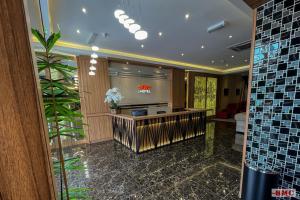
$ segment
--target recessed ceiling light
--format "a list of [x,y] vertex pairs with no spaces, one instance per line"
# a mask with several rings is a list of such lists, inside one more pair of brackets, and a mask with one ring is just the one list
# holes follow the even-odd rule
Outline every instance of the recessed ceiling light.
[[230,65],[228,64],[224,65],[227,67]]
[[248,60],[246,59],[243,61],[248,62]]
[[163,36],[161,35],[164,33],[160,32],[158,34],[159,36]]
[[233,36],[231,35],[230,35],[228,36],[230,40]]
[[234,55],[230,56],[233,58],[234,58]]
[[130,68],[126,67],[123,67],[124,70],[128,70]]
[[159,66],[159,69],[162,69],[162,66]]
[[138,70],[139,74],[141,71],[142,70]]
[[206,47],[203,45],[201,45],[202,50],[204,48]]
[[188,12],[186,15],[185,13],[185,19],[189,19],[190,15]]
[[80,34],[80,30],[78,28],[76,32],[79,34]]
[[184,56],[184,53],[181,53],[181,56]]
[[86,14],[87,12],[86,8],[83,7],[82,10],[82,12]]
[[127,66],[129,63],[130,62],[126,62]]
[[216,62],[213,60],[210,62],[213,64]]
[[94,51],[98,51],[99,49],[99,47],[97,46],[92,46],[92,50]]
[[162,73],[158,70],[154,71],[157,73]]
[[144,48],[144,46],[145,45],[141,44],[141,48]]

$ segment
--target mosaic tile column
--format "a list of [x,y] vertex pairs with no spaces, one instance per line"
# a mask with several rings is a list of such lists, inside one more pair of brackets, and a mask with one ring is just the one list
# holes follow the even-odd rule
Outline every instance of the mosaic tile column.
[[297,195],[296,199],[300,199],[300,147],[299,143],[300,137],[300,68],[299,64],[300,44],[300,0],[272,0],[257,9],[256,35],[252,81],[249,122],[246,155],[246,160],[253,167],[266,171],[279,171],[282,177],[281,184],[282,188],[293,188],[297,190]]

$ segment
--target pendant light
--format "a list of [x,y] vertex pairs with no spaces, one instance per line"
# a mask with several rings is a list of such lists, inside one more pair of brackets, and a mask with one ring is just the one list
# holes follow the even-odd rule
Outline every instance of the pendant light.
[[135,39],[139,40],[143,40],[147,38],[148,37],[148,33],[147,32],[143,30],[138,30],[140,31],[135,32]]

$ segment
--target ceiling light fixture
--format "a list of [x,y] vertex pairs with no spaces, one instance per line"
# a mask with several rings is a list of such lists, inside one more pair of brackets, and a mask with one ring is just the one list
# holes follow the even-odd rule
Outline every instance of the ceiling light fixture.
[[230,39],[234,36],[231,35],[229,35],[229,39]]
[[91,58],[97,59],[98,57],[99,56],[95,53],[93,53],[92,55],[91,53]]
[[96,69],[96,67],[92,65],[92,67],[91,65],[89,69],[92,71],[95,71]]
[[129,19],[129,16],[128,16],[124,14],[124,15],[119,16],[119,23],[124,24],[125,22],[125,20]]
[[130,68],[126,67],[123,67],[124,70],[128,70]]
[[230,65],[228,64],[224,65],[227,67]]
[[124,22],[124,27],[128,29],[129,29],[129,26],[135,22],[133,19],[126,19]]
[[213,60],[210,62],[213,64],[216,62]]
[[78,28],[76,32],[79,34],[80,34],[80,30]]
[[141,29],[141,26],[137,24],[131,24],[129,27],[129,32],[134,34],[136,32]]
[[126,13],[122,10],[118,9],[114,11],[114,14],[115,18],[119,19],[120,15],[122,15]]
[[234,55],[230,56],[233,58],[234,58]]
[[95,74],[95,72],[94,71],[90,71],[89,74],[90,76],[94,76]]
[[87,12],[86,8],[83,7],[82,10],[82,12],[86,14]]
[[139,40],[143,40],[147,38],[148,37],[148,33],[147,32],[143,30],[138,30],[140,31],[135,32],[135,39]]
[[138,70],[139,73],[141,73],[141,70]]
[[91,47],[93,51],[99,51],[99,47],[97,46],[93,46]]
[[144,46],[145,45],[141,44],[141,48],[144,48]]
[[131,19],[128,15],[125,14],[125,11],[118,9],[114,11],[114,15],[119,21],[119,23],[123,24],[125,28],[129,29],[129,32],[135,34],[135,39],[139,40],[143,40],[147,38],[148,37],[148,33],[146,31],[142,30],[141,31],[141,26],[135,23],[135,20]]
[[159,36],[163,36],[161,35],[164,33],[160,32],[158,34]]
[[93,59],[91,59],[90,62],[92,64],[97,64],[97,60]]
[[206,47],[203,45],[201,45],[201,48],[204,49]]
[[130,62],[126,62],[127,66],[129,63]]
[[181,56],[184,56],[184,53],[181,53]]
[[186,15],[185,13],[185,19],[189,19],[190,15],[188,12]]

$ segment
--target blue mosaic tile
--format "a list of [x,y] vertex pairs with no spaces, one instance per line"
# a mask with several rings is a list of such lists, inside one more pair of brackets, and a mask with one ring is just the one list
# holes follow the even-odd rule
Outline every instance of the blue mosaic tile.
[[251,86],[250,107],[246,154],[246,160],[254,167],[264,170],[279,171],[282,178],[281,183],[281,187],[286,188],[293,188],[297,190],[297,195],[295,199],[300,199],[300,93],[300,64],[299,60],[300,54],[300,0],[272,0],[257,9],[256,30],[256,38],[254,52],[254,61]]

